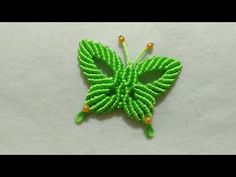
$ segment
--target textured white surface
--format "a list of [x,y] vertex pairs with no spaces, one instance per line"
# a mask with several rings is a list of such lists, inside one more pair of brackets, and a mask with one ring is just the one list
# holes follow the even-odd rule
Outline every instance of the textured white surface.
[[[165,154],[232,153],[236,153],[236,84],[235,80],[236,72],[236,23],[121,23],[0,23],[0,30],[0,121],[0,154],[22,153],[27,154],[32,153],[69,154],[114,154]],[[173,89],[155,109],[153,124],[157,134],[151,141],[145,138],[141,125],[126,119],[123,113],[117,112],[102,116],[91,115],[81,126],[74,125],[73,119],[76,113],[80,111],[88,88],[86,83],[80,73],[76,58],[78,43],[81,39],[92,39],[106,44],[112,48],[123,58],[122,52],[117,44],[117,37],[123,33],[127,39],[131,58],[135,57],[143,48],[148,41],[154,41],[156,45],[153,55],[159,54],[179,58],[182,62],[184,67],[179,79]]]

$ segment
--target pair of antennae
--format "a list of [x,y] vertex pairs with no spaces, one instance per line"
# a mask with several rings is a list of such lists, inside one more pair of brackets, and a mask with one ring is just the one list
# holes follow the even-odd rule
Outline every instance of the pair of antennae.
[[[121,35],[118,38],[119,43],[123,46],[125,54],[125,58],[127,65],[131,64],[131,60],[130,60],[127,46],[125,42],[125,37]],[[136,58],[134,61],[135,62],[139,62],[137,61],[141,60],[145,53],[150,52],[152,51],[154,47],[154,43],[150,42],[149,42],[143,50]]]

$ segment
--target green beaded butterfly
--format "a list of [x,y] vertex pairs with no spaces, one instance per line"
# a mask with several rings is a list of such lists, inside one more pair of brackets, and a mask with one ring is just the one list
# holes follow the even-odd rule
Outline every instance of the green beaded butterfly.
[[[75,122],[79,124],[83,121],[86,113],[91,112],[103,113],[112,111],[116,109],[123,109],[130,118],[142,123],[146,126],[146,134],[149,138],[154,136],[154,130],[151,124],[152,120],[153,110],[156,103],[156,99],[170,88],[176,80],[182,68],[181,62],[175,59],[167,57],[154,56],[149,58],[145,58],[142,62],[140,60],[144,54],[152,49],[154,44],[152,43],[148,43],[147,47],[143,50],[133,63],[130,61],[124,36],[119,36],[119,42],[124,48],[127,66],[123,65],[119,56],[112,50],[108,47],[99,43],[94,42],[90,40],[82,40],[79,45],[78,59],[80,67],[91,86],[89,89],[83,109],[75,118]],[[163,74],[158,78],[150,83],[142,83],[139,78],[150,71],[159,71]],[[112,72],[112,76],[108,76],[101,71],[96,65],[95,60],[103,62],[111,68]]]

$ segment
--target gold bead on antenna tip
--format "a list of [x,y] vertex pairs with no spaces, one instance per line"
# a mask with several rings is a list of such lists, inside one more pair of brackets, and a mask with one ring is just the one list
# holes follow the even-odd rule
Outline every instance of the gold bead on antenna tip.
[[122,35],[121,34],[118,38],[120,44],[124,43],[125,41],[125,37]]
[[154,46],[154,43],[150,42],[149,42],[146,47],[147,47],[148,50],[153,50]]

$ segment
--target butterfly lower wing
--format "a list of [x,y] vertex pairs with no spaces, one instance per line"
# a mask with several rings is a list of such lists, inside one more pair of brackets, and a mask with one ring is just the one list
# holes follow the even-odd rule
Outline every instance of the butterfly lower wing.
[[117,108],[120,99],[114,90],[115,90],[114,82],[110,82],[112,83],[102,83],[91,86],[86,97],[86,102],[90,107],[90,112],[99,112],[97,113],[109,112]]

